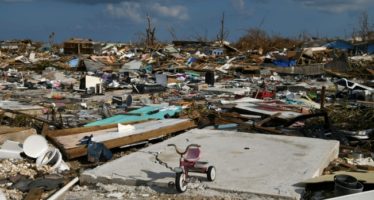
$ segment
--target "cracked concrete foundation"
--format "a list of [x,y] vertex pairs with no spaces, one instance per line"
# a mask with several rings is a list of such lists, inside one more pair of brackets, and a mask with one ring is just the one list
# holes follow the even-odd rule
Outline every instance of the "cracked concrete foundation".
[[[302,191],[296,184],[306,179],[320,175],[331,160],[337,157],[339,148],[339,143],[335,141],[298,137],[253,134],[230,131],[222,131],[194,129],[190,131],[123,157],[82,173],[81,178],[82,183],[117,183],[131,185],[156,185],[160,187],[168,187],[173,190],[174,173],[171,169],[178,166],[179,156],[172,147],[167,147],[168,143],[173,143],[182,148],[192,143],[202,144],[202,161],[208,161],[217,168],[217,179],[213,182],[208,182],[205,174],[191,174],[197,178],[202,187],[223,191],[244,192],[291,198],[300,198]],[[162,163],[167,163],[168,167]]]

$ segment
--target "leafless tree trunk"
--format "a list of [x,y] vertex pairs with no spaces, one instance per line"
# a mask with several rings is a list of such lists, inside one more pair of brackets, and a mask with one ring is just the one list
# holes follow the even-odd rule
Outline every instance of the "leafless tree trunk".
[[363,11],[360,16],[359,19],[359,32],[360,36],[362,39],[362,41],[367,41],[370,30],[370,27],[368,19],[368,15],[367,11]]
[[221,24],[220,31],[217,37],[221,45],[222,43],[223,45],[224,40],[228,37],[228,31],[226,31],[224,26],[225,24],[225,14],[224,12],[222,13]]
[[149,46],[153,46],[155,43],[155,27],[152,26],[151,18],[148,14],[147,16],[147,21],[148,25],[146,29],[146,45]]
[[53,49],[55,35],[55,32],[52,32],[49,36],[49,44],[52,51]]

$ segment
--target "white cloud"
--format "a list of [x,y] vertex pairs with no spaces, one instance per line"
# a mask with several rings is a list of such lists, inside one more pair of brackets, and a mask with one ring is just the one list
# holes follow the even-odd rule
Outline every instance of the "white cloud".
[[329,12],[336,13],[340,13],[348,11],[352,11],[363,10],[370,4],[374,4],[374,0],[295,0],[293,1],[299,2],[309,7],[313,7],[319,10]]
[[118,4],[108,4],[106,8],[106,12],[115,17],[120,18],[127,18],[135,22],[141,22],[144,18],[144,17],[141,13],[141,6],[139,3],[135,2],[122,2]]
[[[246,3],[246,0],[231,0],[231,4],[233,8],[234,8],[237,13],[243,16],[249,16],[253,14],[254,12],[253,8],[250,8],[245,4],[249,2],[248,0]],[[255,3],[267,3],[268,0],[251,0]]]
[[243,0],[231,0],[233,7],[239,10],[241,10],[245,9],[245,1]]
[[177,5],[164,5],[158,2],[154,3],[141,3],[133,1],[126,1],[116,4],[107,4],[105,11],[110,15],[117,18],[127,18],[134,22],[139,23],[145,20],[146,13],[149,12],[153,19],[153,21],[157,21],[157,18],[167,17],[170,18],[170,17],[177,20],[185,20],[189,19],[188,10],[185,6]]
[[149,8],[155,12],[161,15],[168,17],[173,17],[177,19],[183,20],[187,20],[189,17],[188,12],[186,7],[180,5],[168,6],[162,5],[159,3],[155,3]]

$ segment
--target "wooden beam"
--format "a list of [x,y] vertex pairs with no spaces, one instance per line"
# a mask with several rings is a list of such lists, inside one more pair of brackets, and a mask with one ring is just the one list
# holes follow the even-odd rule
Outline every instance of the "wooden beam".
[[274,114],[256,123],[256,126],[261,126],[266,123],[277,117],[281,115],[281,114],[282,113],[278,112]]
[[[19,130],[19,128],[15,128],[15,130],[14,131],[10,131],[6,133],[2,132],[0,135],[0,144],[2,144],[7,140],[17,141],[18,142],[23,143],[26,138],[34,134],[37,134],[37,132],[35,129],[31,128],[27,129]],[[0,128],[1,130],[1,126]]]
[[[122,146],[140,142],[150,140],[175,133],[181,131],[196,127],[196,124],[191,120],[186,121],[169,126],[159,128],[157,127],[153,130],[144,132],[139,134],[122,137],[105,141],[102,143],[109,149]],[[67,159],[71,159],[83,156],[87,154],[87,150],[86,145],[82,145],[74,148],[69,149],[65,149],[63,145],[59,144],[54,136],[48,135],[49,139],[59,148]]]
[[[108,129],[110,128],[114,128],[118,126],[117,124],[111,124],[109,125],[98,126],[86,127],[80,127],[67,129],[51,130],[44,131],[43,134],[49,137],[53,137],[70,135],[87,132],[91,132],[95,131]],[[149,120],[144,120],[142,121],[136,121],[132,122],[120,123],[123,125],[131,124],[135,124],[147,121]]]
[[320,103],[320,109],[324,109],[325,99],[325,93],[326,87],[324,86],[322,86]]

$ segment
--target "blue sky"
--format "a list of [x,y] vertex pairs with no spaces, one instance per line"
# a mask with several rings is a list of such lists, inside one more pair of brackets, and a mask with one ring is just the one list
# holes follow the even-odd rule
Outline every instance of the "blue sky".
[[48,35],[52,32],[56,33],[56,41],[60,42],[72,37],[90,38],[102,41],[137,41],[145,31],[147,13],[151,16],[156,27],[156,37],[163,41],[169,41],[173,39],[169,31],[173,29],[178,40],[188,40],[193,39],[197,36],[206,36],[210,39],[215,39],[219,29],[219,24],[222,12],[225,12],[225,24],[228,32],[230,41],[236,41],[248,28],[259,27],[273,34],[280,34],[284,36],[296,37],[302,32],[306,32],[314,36],[342,37],[351,35],[353,27],[357,27],[358,15],[363,11],[368,11],[370,24],[374,22],[374,5],[374,0],[0,0],[0,40],[29,38],[44,41],[48,41]]

